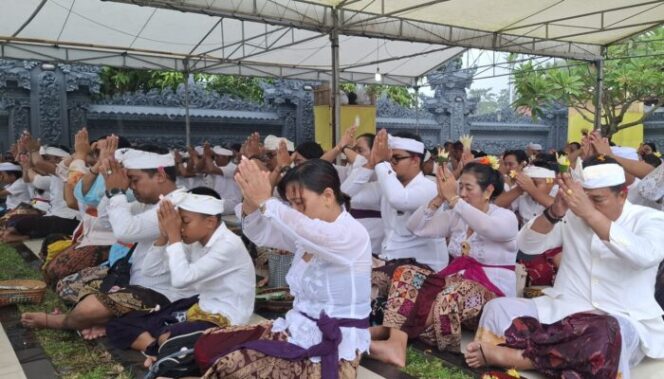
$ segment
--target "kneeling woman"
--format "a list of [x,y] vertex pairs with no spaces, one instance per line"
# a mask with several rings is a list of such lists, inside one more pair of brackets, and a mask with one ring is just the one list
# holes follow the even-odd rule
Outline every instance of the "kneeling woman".
[[518,220],[513,212],[495,205],[490,201],[503,191],[503,182],[500,173],[487,164],[474,162],[465,166],[458,183],[447,169],[439,168],[437,174],[438,195],[426,206],[420,208],[409,218],[408,227],[414,234],[425,237],[444,237],[448,239],[448,248],[453,259],[448,267],[437,273],[413,266],[402,266],[393,275],[383,326],[372,327],[371,355],[377,359],[400,366],[405,366],[406,345],[409,338],[418,338],[441,350],[460,351],[461,326],[475,329],[483,306],[488,301],[498,296],[515,296],[516,279],[514,269],[517,251],[516,239],[518,232]]
[[361,354],[369,349],[370,340],[368,316],[370,312],[371,245],[368,233],[343,207],[344,201],[337,172],[329,162],[316,159],[309,160],[287,172],[278,185],[279,194],[291,207],[272,197],[272,189],[267,174],[260,171],[255,162],[243,158],[235,178],[243,193],[242,220],[244,234],[257,245],[294,251],[294,260],[286,278],[294,297],[293,308],[282,318],[269,322],[248,326],[217,329],[199,339],[195,348],[196,359],[202,369],[209,368],[204,377],[321,377],[326,378],[355,377]]

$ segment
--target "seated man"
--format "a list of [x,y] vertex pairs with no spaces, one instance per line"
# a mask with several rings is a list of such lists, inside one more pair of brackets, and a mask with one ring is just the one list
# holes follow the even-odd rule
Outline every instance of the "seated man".
[[[133,314],[108,323],[110,341],[120,348],[130,347],[115,344],[114,338],[116,328],[140,328],[143,332],[131,347],[155,356],[160,345],[169,337],[201,331],[213,327],[247,324],[254,309],[255,289],[255,272],[252,260],[240,237],[229,230],[221,220],[221,214],[224,208],[223,202],[215,191],[204,187],[197,187],[186,193],[178,193],[169,201],[162,201],[158,212],[161,234],[148,253],[145,262],[146,273],[158,274],[169,273],[174,288],[192,288],[199,294],[197,303],[192,306],[190,302],[179,309],[170,309],[166,315],[161,312]],[[163,321],[171,318],[171,313],[186,312],[186,322]],[[156,323],[155,318],[162,320]]]
[[545,291],[543,296],[533,299],[496,298],[485,305],[475,341],[467,346],[466,361],[472,367],[487,365],[525,369],[535,369],[553,377],[629,378],[630,370],[645,357],[664,358],[664,313],[655,300],[655,280],[659,263],[664,259],[664,213],[632,204],[626,200],[625,172],[613,159],[600,155],[584,162],[582,183],[575,182],[566,174],[559,181],[560,189],[552,206],[525,226],[519,233],[518,246],[524,253],[531,254],[563,245],[563,256],[554,287]]
[[0,198],[5,198],[5,209],[0,209],[0,215],[4,214],[5,211],[14,209],[22,202],[26,203],[30,201],[30,197],[26,183],[22,180],[22,168],[17,164],[10,162],[2,162],[0,165],[0,184],[3,188],[0,188]]
[[[49,315],[42,313],[23,313],[21,320],[24,326],[74,330],[104,328],[109,320],[135,310],[148,310],[162,308],[174,301],[193,296],[194,292],[172,288],[169,274],[155,275],[146,275],[143,263],[152,244],[160,235],[157,214],[157,204],[161,198],[169,198],[179,191],[175,185],[175,170],[173,157],[167,150],[153,146],[145,146],[140,149],[120,149],[115,152],[115,159],[108,159],[100,171],[104,177],[106,189],[106,198],[101,201],[108,200],[108,215],[115,237],[121,241],[135,241],[136,245],[131,256],[131,265],[128,284],[121,274],[114,283],[104,279],[72,283],[70,292],[77,292],[78,303],[70,313],[61,315]],[[127,188],[131,188],[138,202],[129,203],[126,194]]]

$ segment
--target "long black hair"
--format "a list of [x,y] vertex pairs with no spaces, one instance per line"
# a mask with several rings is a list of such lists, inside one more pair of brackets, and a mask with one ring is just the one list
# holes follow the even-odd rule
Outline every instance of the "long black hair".
[[288,170],[279,182],[277,186],[278,193],[282,199],[287,200],[286,191],[287,184],[296,183],[309,190],[318,194],[322,194],[326,188],[330,188],[333,192],[337,203],[349,209],[349,204],[350,198],[341,192],[340,185],[340,179],[336,170],[330,162],[319,159],[310,159],[295,167]]

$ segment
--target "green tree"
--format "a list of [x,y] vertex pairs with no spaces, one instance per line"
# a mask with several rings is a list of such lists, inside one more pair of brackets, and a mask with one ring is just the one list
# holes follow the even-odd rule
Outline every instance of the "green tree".
[[[416,94],[414,92],[410,92],[407,87],[382,85],[378,84],[367,84],[365,88],[368,95],[372,95],[377,98],[382,95],[386,95],[388,99],[404,107],[412,108],[416,106],[417,102]],[[347,93],[356,91],[357,87],[355,83],[343,83],[339,86],[341,90]]]
[[[100,75],[102,83],[101,88],[102,95],[111,95],[124,92],[147,91],[155,88],[162,89],[168,88],[175,89],[184,82],[185,76],[184,72],[170,71],[162,71],[127,69],[104,67]],[[193,81],[209,90],[256,102],[263,102],[263,93],[260,84],[263,79],[230,75],[220,75],[196,73]]]
[[[610,136],[621,130],[640,124],[651,113],[664,104],[664,60],[656,54],[664,52],[664,26],[638,36],[627,42],[609,47],[604,65],[604,78],[601,122],[603,135]],[[534,117],[541,116],[544,108],[555,102],[560,102],[576,109],[586,121],[594,123],[594,115],[592,108],[596,84],[596,67],[586,62],[568,60],[546,65],[537,65],[530,62],[523,63],[515,68],[514,75],[516,96],[513,106],[530,108]],[[633,121],[625,121],[624,117],[629,108],[636,102],[645,102],[654,105],[638,119]]]

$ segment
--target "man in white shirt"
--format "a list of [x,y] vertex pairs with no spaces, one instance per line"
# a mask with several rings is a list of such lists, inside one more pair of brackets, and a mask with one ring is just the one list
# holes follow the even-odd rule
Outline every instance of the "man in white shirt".
[[[382,244],[382,248],[372,276],[372,298],[377,299],[386,299],[393,271],[398,267],[405,264],[417,264],[437,272],[446,266],[449,258],[445,241],[441,238],[426,238],[415,236],[406,226],[409,218],[416,209],[426,204],[437,195],[436,184],[424,177],[421,168],[425,148],[418,135],[404,133],[390,137],[385,130],[381,130],[377,135],[373,145],[370,162],[363,168],[358,167],[354,181],[356,188],[369,188],[380,203],[381,214],[385,227],[385,237]],[[381,300],[377,300],[374,309],[375,313],[379,312]],[[377,179],[374,183],[370,181],[374,172]],[[381,315],[374,315],[378,323]]]
[[[30,201],[30,197],[26,183],[22,180],[22,168],[21,166],[11,162],[2,162],[0,165],[0,183],[3,187],[0,191],[0,198],[5,198],[5,210],[12,210],[22,202],[29,203]],[[1,215],[4,211],[0,211]]]
[[30,238],[43,238],[50,234],[60,234],[71,235],[79,224],[79,211],[68,207],[64,198],[64,182],[67,175],[67,168],[64,161],[70,161],[70,156],[65,146],[41,146],[31,138],[28,148],[30,152],[30,167],[23,180],[34,184],[39,183],[37,187],[48,188],[50,204],[44,216],[23,217],[13,225],[12,235],[8,237],[6,241],[18,241]]
[[[79,291],[79,301],[72,311],[63,315],[49,315],[42,313],[24,313],[21,319],[23,325],[29,327],[79,330],[83,329],[104,327],[109,320],[135,310],[150,310],[165,306],[170,302],[195,295],[192,291],[175,289],[172,285],[168,273],[157,275],[148,275],[144,273],[143,261],[152,244],[160,235],[157,217],[157,203],[163,198],[167,199],[178,191],[175,185],[175,171],[173,155],[164,149],[146,146],[141,149],[118,149],[115,154],[115,159],[110,159],[102,165],[101,173],[104,177],[106,189],[106,197],[100,202],[99,208],[107,207],[108,215],[115,236],[120,241],[136,242],[131,258],[129,283],[115,282],[107,292],[102,289],[104,282],[99,280],[88,283]],[[138,202],[130,203],[127,199],[126,190],[131,188]]]
[[233,152],[220,146],[214,146],[211,150],[211,154],[205,156],[205,172],[212,176],[214,180],[214,190],[220,195],[224,202],[224,208],[223,215],[227,215],[234,214],[235,206],[242,201],[242,195],[238,186],[235,182],[234,177],[237,165],[232,162]]
[[[516,299],[504,298],[492,300],[485,306],[476,338],[467,348],[466,360],[471,367],[486,365],[530,369],[534,368],[551,376],[560,376],[565,373],[582,377],[616,377],[629,378],[630,368],[639,363],[644,356],[664,358],[664,312],[654,299],[655,279],[659,263],[664,259],[664,213],[633,204],[627,200],[624,171],[613,159],[600,155],[584,162],[582,183],[575,182],[567,175],[559,181],[560,189],[553,205],[526,225],[519,233],[518,246],[526,255],[563,245],[563,256],[554,287],[543,291],[544,295],[534,299]],[[493,345],[505,342],[505,347]]]

